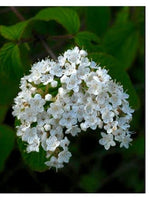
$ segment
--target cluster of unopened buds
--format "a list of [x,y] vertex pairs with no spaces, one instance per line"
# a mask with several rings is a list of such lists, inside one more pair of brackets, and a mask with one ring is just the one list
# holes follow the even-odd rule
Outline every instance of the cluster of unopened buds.
[[107,150],[118,142],[120,143],[120,147],[128,148],[131,141],[131,134],[129,122],[131,121],[134,110],[129,107],[128,99],[129,95],[124,92],[122,85],[119,84],[112,80],[107,70],[98,66],[95,62],[88,59],[87,52],[76,47],[72,49],[67,50],[63,55],[59,56],[57,61],[46,59],[36,63],[32,67],[30,71],[31,73],[21,78],[20,91],[15,99],[15,103],[13,107],[13,115],[20,121],[20,125],[17,128],[17,136],[21,137],[22,141],[26,142],[27,146],[26,151],[29,153],[34,151],[39,152],[40,145],[45,150],[48,161],[44,163],[50,168],[52,167],[61,168],[67,163],[72,155],[68,148],[70,142],[67,137],[68,134],[76,136],[81,132],[90,129],[95,130],[99,127],[102,138],[98,141]]

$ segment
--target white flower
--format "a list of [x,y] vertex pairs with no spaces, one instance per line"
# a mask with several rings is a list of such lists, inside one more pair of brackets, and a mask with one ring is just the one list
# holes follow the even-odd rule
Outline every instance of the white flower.
[[106,133],[111,133],[117,130],[118,121],[112,121],[114,122],[109,122],[108,124],[104,126],[104,129],[108,132]]
[[23,134],[22,139],[24,141],[29,142],[27,143],[31,144],[35,141],[34,140],[38,138],[37,134],[37,130],[34,126],[33,128],[28,128],[25,130],[25,134]]
[[57,87],[58,82],[54,80],[51,82],[51,87],[55,88],[56,87]]
[[121,142],[120,145],[120,147],[124,147],[128,149],[129,147],[130,142],[132,141],[131,136],[130,134],[125,135],[127,134],[123,134],[121,135],[115,136],[115,140]]
[[85,80],[88,75],[88,74],[90,71],[91,70],[87,67],[83,67],[82,65],[79,65],[77,73],[77,76],[82,79]]
[[68,134],[70,133],[72,136],[75,136],[82,131],[81,130],[78,126],[79,125],[75,125],[75,126],[70,127],[72,128],[67,129],[65,133]]
[[108,82],[109,81],[111,77],[107,74],[107,70],[105,69],[101,69],[100,66],[96,72],[96,74],[97,74],[100,81],[104,83]]
[[98,94],[102,92],[102,85],[100,81],[99,82],[98,77],[94,76],[92,82],[91,80],[90,84],[87,84],[89,88],[88,91],[90,94],[98,95]]
[[50,101],[52,99],[52,95],[50,94],[46,94],[45,96],[45,100],[48,101]]
[[56,119],[60,117],[63,112],[64,112],[62,106],[60,104],[56,103],[52,103],[51,102],[50,107],[47,111],[49,115],[50,113],[55,119],[56,117]]
[[60,141],[57,140],[57,137],[53,136],[50,136],[46,141],[47,146],[47,150],[50,151],[55,151],[56,148],[60,145]]
[[34,142],[28,145],[26,151],[27,149],[27,153],[33,152],[34,151],[39,152],[40,139],[39,138],[36,138],[35,140],[34,138]]
[[56,169],[57,172],[57,169],[62,168],[65,166],[61,163],[57,161],[59,160],[54,156],[52,156],[50,160],[50,161],[45,162],[45,163],[49,168],[53,167],[57,168]]
[[70,142],[66,136],[62,141],[61,139],[60,145],[64,150],[68,148],[68,146],[70,143]]
[[55,63],[53,63],[51,68],[50,69],[50,74],[57,76],[57,77],[61,77],[62,75],[62,68],[59,64]]
[[29,102],[31,107],[39,112],[43,112],[44,110],[43,105],[45,104],[45,100],[42,98],[40,94],[35,94],[34,98],[31,98],[30,102]]
[[20,113],[21,116],[19,117],[22,118],[24,120],[26,120],[28,122],[36,122],[37,120],[37,116],[36,115],[37,113],[32,110],[34,109],[32,109],[28,107],[27,107],[24,112]]
[[62,117],[59,122],[60,125],[63,126],[67,127],[68,128],[72,127],[73,124],[74,126],[77,122],[76,115],[73,111],[65,113],[64,113]]
[[45,124],[44,127],[45,131],[49,131],[51,127],[49,124]]
[[76,47],[72,50],[69,50],[64,53],[64,55],[68,60],[71,64],[72,63],[79,64],[80,62],[80,58],[81,54],[80,56],[78,47]]
[[64,75],[68,76],[72,74],[76,73],[76,68],[74,64],[66,63],[65,62],[64,68],[65,66]]
[[58,140],[62,140],[63,136],[64,136],[63,132],[63,128],[62,127],[58,125],[57,127],[52,127],[54,128],[50,130],[51,137],[52,136],[56,136]]
[[113,121],[114,114],[115,113],[109,110],[110,109],[105,108],[102,113],[102,118],[104,122],[104,123],[108,123]]
[[67,87],[65,87],[69,90],[74,90],[76,92],[80,91],[79,90],[79,85],[81,82],[81,80],[77,78],[77,75],[76,74],[72,74],[70,77],[70,78],[67,79]]
[[111,146],[115,146],[116,144],[113,140],[113,135],[111,134],[106,134],[102,132],[101,134],[103,138],[99,140],[99,142],[102,146],[103,144],[105,148],[107,151],[110,147]]
[[47,85],[47,84],[52,82],[54,78],[55,77],[51,74],[46,74],[42,75],[42,77],[40,79],[40,81],[44,84],[42,85]]
[[49,168],[54,167],[57,169],[62,168],[64,163],[68,163],[71,156],[71,154],[68,149],[70,142],[66,135],[66,134],[70,134],[70,136],[77,136],[82,131],[87,131],[87,129],[105,129],[106,133],[102,133],[102,138],[98,141],[107,150],[112,146],[116,145],[115,141],[119,142],[121,147],[128,148],[131,141],[130,122],[132,119],[132,114],[134,110],[130,108],[128,100],[129,95],[124,92],[123,86],[112,80],[107,70],[101,67],[87,57],[87,52],[76,47],[68,50],[58,57],[58,61],[54,61],[47,58],[34,64],[31,68],[30,74],[21,78],[20,85],[20,91],[14,100],[13,111],[13,115],[19,120],[20,124],[16,126],[17,130],[17,134],[27,145],[26,151],[29,153],[33,151],[39,151],[40,146],[46,153],[46,157],[51,159],[45,163]]
[[82,49],[81,51],[80,49],[80,55],[84,57],[88,55],[86,51]]
[[60,163],[64,163],[62,162],[68,163],[70,158],[72,155],[69,151],[65,150],[61,152],[58,154],[58,162]]

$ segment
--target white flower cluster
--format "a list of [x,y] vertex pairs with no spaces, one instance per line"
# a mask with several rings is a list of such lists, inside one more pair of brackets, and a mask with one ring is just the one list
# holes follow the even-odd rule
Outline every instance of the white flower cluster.
[[45,150],[49,159],[45,164],[50,167],[62,168],[64,163],[68,163],[71,156],[71,154],[68,149],[69,141],[66,134],[77,136],[81,131],[85,131],[89,128],[93,130],[100,128],[102,138],[98,141],[107,151],[112,146],[116,146],[116,141],[120,142],[120,147],[128,148],[129,144],[132,140],[130,137],[131,135],[129,122],[131,121],[134,110],[131,109],[127,100],[129,95],[124,92],[122,86],[111,79],[107,72],[107,70],[97,65],[94,61],[90,61],[87,57],[87,52],[76,47],[74,49],[68,50],[62,55],[58,57],[58,61],[46,59],[34,64],[31,69],[30,74],[22,78],[20,87],[21,91],[15,99],[15,104],[13,107],[13,114],[21,122],[21,126],[17,126],[17,136],[20,136],[27,144],[27,152],[38,151],[40,146]]

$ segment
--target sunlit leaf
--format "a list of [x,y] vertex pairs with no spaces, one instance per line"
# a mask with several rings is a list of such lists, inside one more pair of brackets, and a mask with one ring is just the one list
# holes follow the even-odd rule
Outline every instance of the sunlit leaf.
[[9,40],[19,40],[23,33],[23,32],[28,24],[28,21],[22,21],[24,22],[20,22],[14,25],[10,26],[5,26],[1,25],[0,28],[0,34],[5,38]]
[[77,13],[73,10],[69,8],[61,7],[53,8],[46,8],[40,11],[34,18],[35,19],[48,21],[50,20],[54,20],[61,24],[69,33],[73,34],[79,31],[80,25],[79,17],[78,17]]

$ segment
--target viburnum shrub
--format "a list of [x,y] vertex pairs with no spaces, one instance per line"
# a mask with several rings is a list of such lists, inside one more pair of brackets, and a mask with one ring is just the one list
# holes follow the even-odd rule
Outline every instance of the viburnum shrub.
[[131,131],[129,131],[130,126],[129,124],[132,118],[132,114],[134,110],[130,108],[128,101],[129,95],[124,92],[123,86],[113,80],[112,79],[105,68],[102,68],[93,61],[88,59],[86,51],[75,47],[76,48],[67,50],[64,54],[59,56],[57,61],[51,60],[47,58],[34,64],[30,70],[30,74],[21,78],[20,88],[21,90],[15,99],[15,103],[13,106],[13,115],[20,121],[20,125],[16,126],[17,130],[17,136],[27,143],[26,151],[29,153],[34,151],[39,152],[40,145],[46,152],[46,156],[49,160],[44,163],[50,168],[55,167],[56,169],[64,167],[64,163],[68,163],[70,158],[72,155],[68,148],[70,142],[67,137],[68,133],[74,137],[88,129],[96,130],[98,128],[102,138],[100,138],[99,142],[106,150],[120,142],[120,147],[128,148],[131,141]]

